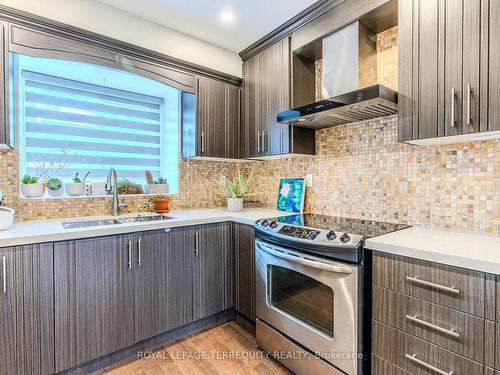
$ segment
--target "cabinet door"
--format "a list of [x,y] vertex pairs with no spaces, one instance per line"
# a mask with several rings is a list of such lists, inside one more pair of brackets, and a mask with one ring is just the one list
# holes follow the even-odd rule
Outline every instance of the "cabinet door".
[[254,243],[255,239],[254,226],[234,223],[233,235],[235,259],[235,308],[240,314],[255,322],[255,254]]
[[194,230],[190,227],[173,228],[167,232],[163,230],[148,232],[136,235],[135,303],[135,341],[139,341],[191,322],[192,318],[192,262],[194,247]]
[[481,12],[482,42],[482,53],[483,59],[481,62],[482,69],[481,82],[482,86],[481,93],[481,131],[487,131],[500,130],[500,93],[500,2],[496,0],[483,0],[482,5],[483,11]]
[[9,73],[7,59],[7,51],[4,49],[7,44],[7,23],[0,20],[0,60],[1,64],[0,69],[0,116],[0,144],[9,144],[10,140],[9,131],[9,124],[7,112],[8,104],[8,75]]
[[55,314],[56,371],[67,369],[134,344],[134,329],[133,248],[133,235],[117,236],[87,239],[56,243],[54,247]]
[[2,350],[0,350],[0,374],[48,374],[54,372],[54,325],[53,302],[53,244],[35,244],[4,249],[0,249],[0,329],[2,333],[0,340]]
[[225,87],[225,104],[224,109],[225,133],[224,145],[225,143],[225,150],[224,157],[232,159],[241,159],[241,109],[241,88],[237,86],[226,84]]
[[195,233],[195,252],[193,264],[193,310],[194,320],[204,318],[232,307],[233,303],[232,298],[232,252],[230,248],[231,240],[230,223],[217,223],[199,226]]
[[259,63],[260,57],[257,55],[243,62],[243,72],[242,95],[243,99],[242,103],[243,107],[242,141],[243,157],[248,158],[259,157],[261,148],[261,135],[259,115],[259,74]]

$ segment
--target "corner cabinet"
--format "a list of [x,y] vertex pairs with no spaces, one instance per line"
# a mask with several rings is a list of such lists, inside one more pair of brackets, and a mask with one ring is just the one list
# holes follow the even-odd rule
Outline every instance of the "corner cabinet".
[[399,8],[399,141],[411,141],[450,136],[456,136],[500,129],[500,109],[496,104],[500,98],[500,6],[496,0],[451,0],[437,1],[415,0],[400,0]]
[[[196,114],[195,121],[182,121],[183,127],[182,153],[184,158],[197,157],[205,157],[235,159],[240,158],[240,87],[214,79],[203,77],[198,77],[196,103],[194,110]],[[187,104],[191,108],[189,101],[183,100],[183,105]]]
[[34,245],[20,246],[0,249],[0,362],[0,374],[48,374],[54,372],[54,325],[53,302],[53,244],[38,244]]
[[276,119],[277,113],[290,108],[290,62],[291,58],[289,37],[285,37],[249,59],[243,62],[243,82],[242,86],[243,98],[243,122],[242,126],[243,156],[247,158],[254,158],[292,153],[315,154],[315,135],[314,130],[305,128],[292,127],[278,123]]

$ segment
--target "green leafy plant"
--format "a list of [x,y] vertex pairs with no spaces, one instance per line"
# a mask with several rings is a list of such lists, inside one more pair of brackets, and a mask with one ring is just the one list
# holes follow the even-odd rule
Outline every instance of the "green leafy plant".
[[24,175],[21,181],[21,183],[26,185],[29,184],[34,184],[38,183],[38,177],[34,176],[32,176],[25,174],[27,175]]
[[119,194],[142,194],[143,190],[142,186],[134,183],[128,179],[124,178],[123,178],[118,181],[117,188],[118,195]]
[[47,181],[47,188],[54,191],[58,190],[62,187],[62,183],[60,179],[56,178],[52,178]]
[[228,198],[242,198],[247,196],[255,195],[259,193],[249,193],[249,185],[252,179],[252,174],[247,178],[245,179],[238,165],[236,175],[231,179],[223,175],[221,175],[219,180],[216,181],[220,188],[223,195]]
[[72,178],[73,183],[80,183],[84,184],[87,178],[90,173],[90,172],[91,171],[87,172],[83,179],[81,179],[78,177],[79,173],[77,172],[73,178],[73,180]]

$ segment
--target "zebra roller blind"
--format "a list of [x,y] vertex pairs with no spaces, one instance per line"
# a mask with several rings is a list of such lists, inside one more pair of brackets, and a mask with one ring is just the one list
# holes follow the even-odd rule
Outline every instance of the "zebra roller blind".
[[[74,176],[76,172],[83,173],[91,170],[91,179],[103,179],[110,166],[115,167],[120,177],[124,177],[134,180],[142,179],[145,169],[151,170],[155,176],[160,176],[162,106],[164,101],[160,98],[28,71],[21,71],[24,89],[23,112],[26,174],[38,175],[42,167],[48,174],[55,173],[64,178]],[[50,171],[51,168],[60,169],[59,159],[66,165],[59,171]]]

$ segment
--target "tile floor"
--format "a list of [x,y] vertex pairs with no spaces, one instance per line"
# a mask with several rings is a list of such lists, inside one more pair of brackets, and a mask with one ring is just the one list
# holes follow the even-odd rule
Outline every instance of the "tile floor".
[[120,363],[97,373],[101,375],[193,375],[217,374],[230,375],[249,375],[253,374],[264,375],[287,375],[292,374],[277,362],[267,357],[259,350],[253,337],[234,322],[230,322],[196,334],[143,354],[143,358],[135,359]]

